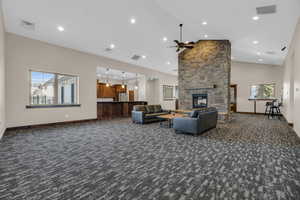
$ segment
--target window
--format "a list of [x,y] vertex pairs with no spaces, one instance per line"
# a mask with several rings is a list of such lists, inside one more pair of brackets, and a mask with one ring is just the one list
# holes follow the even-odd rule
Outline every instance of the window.
[[177,99],[179,98],[179,90],[178,86],[175,86],[174,89],[174,98]]
[[166,100],[173,100],[174,98],[174,86],[163,85],[163,99]]
[[259,84],[257,85],[252,85],[251,88],[250,94],[250,98],[258,98],[262,99],[275,98],[275,84]]
[[76,76],[59,74],[55,73],[40,72],[36,71],[30,71],[31,84],[30,97],[30,105],[73,105],[78,104],[78,77]]

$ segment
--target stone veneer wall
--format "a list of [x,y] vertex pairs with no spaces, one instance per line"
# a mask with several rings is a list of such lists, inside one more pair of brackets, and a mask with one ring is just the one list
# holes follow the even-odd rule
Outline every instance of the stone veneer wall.
[[[231,60],[231,43],[227,40],[206,40],[197,42],[194,48],[185,50],[179,54],[179,68],[178,72],[179,84],[179,109],[192,109],[192,94],[208,94],[208,107],[216,107],[221,114],[229,114],[230,104],[230,82]],[[212,87],[216,84],[216,88]]]

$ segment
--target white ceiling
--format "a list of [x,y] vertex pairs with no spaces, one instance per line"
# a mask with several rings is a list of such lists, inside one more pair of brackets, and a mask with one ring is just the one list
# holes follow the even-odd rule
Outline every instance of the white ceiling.
[[97,77],[101,79],[106,79],[123,80],[135,80],[135,79],[140,77],[140,74],[131,73],[129,72],[123,71],[112,69],[104,68],[102,67],[98,67],[96,68],[97,72]]
[[[184,23],[185,27],[184,34],[184,41],[196,41],[203,38],[206,33],[209,39],[229,39],[232,44],[232,54],[235,60],[249,62],[259,62],[269,64],[282,64],[286,53],[279,50],[284,46],[288,45],[292,37],[295,26],[300,13],[300,0],[204,0],[94,0],[3,0],[4,17],[7,31],[28,37],[79,50],[105,56],[157,70],[174,74],[177,67],[177,55],[174,49],[167,47],[173,45],[173,40],[179,38],[178,23]],[[259,16],[261,20],[255,21],[251,19],[256,13],[256,6],[277,5],[277,14]],[[36,23],[36,27],[34,31],[27,30],[20,26],[21,19]],[[135,62],[130,59],[134,54],[145,55],[148,57]],[[116,45],[112,52],[104,51],[112,43]],[[65,28],[65,32],[59,32],[56,27],[60,25]],[[136,25],[129,22],[133,16],[136,20]],[[168,38],[168,42],[163,42],[164,35]],[[268,51],[275,51],[274,55],[267,54]],[[254,40],[260,41],[257,45],[252,44]],[[203,26],[202,21],[207,21],[207,25]],[[264,61],[257,61],[260,57]],[[262,55],[256,55],[260,51]]]

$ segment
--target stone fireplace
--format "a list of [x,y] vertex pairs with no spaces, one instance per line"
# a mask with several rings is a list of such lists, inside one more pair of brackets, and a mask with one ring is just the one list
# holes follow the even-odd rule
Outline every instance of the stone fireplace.
[[216,107],[221,115],[229,116],[230,106],[230,82],[231,60],[231,43],[227,40],[203,40],[196,43],[193,49],[187,49],[179,54],[179,67],[178,71],[179,91],[179,109],[195,109],[203,107]]

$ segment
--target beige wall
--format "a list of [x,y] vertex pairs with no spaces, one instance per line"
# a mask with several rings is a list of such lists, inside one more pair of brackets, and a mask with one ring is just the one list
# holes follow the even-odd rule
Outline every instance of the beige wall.
[[[87,119],[91,119],[96,118],[96,66],[109,66],[112,68],[135,73],[140,73],[149,76],[156,77],[169,83],[173,83],[177,81],[178,77],[134,65],[99,56],[89,54],[57,46],[7,33],[6,36],[6,52],[7,69],[6,73],[7,95],[7,126],[12,127],[37,124]],[[29,69],[32,69],[78,75],[80,77],[79,86],[80,92],[79,97],[81,108],[55,108],[33,109],[25,109],[29,102]],[[159,88],[155,93],[159,96]]]
[[283,114],[289,123],[293,123],[294,119],[293,118],[294,96],[294,57],[293,59],[294,55],[290,54],[291,55],[288,55],[285,61],[283,66],[284,70],[283,75]]
[[300,137],[300,122],[299,118],[300,110],[300,20],[299,18],[293,38],[288,51],[288,55],[284,63],[284,81],[283,85],[284,89],[283,94],[284,92],[284,115],[290,123],[294,123],[294,129]]
[[5,55],[4,47],[5,41],[5,34],[2,9],[2,1],[0,0],[0,140],[2,137],[6,127],[5,112],[5,59],[4,61]]
[[[255,64],[240,62],[232,62],[231,75],[231,84],[237,84],[237,112],[254,112],[253,102],[248,100],[250,96],[250,89],[251,85],[257,84],[272,83],[276,83],[276,98],[281,98],[282,92],[282,72],[283,70],[281,66],[276,66],[259,64]],[[264,113],[265,109],[265,102],[257,102],[257,112]]]

